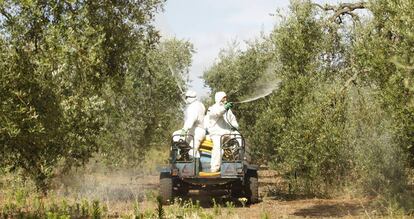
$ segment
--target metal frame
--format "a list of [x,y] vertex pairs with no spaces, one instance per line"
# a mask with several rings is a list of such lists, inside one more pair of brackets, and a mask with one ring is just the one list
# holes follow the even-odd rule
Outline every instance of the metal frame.
[[[227,162],[234,162],[243,161],[243,159],[245,151],[245,141],[243,137],[240,133],[234,133],[230,134],[225,134],[221,136],[220,141],[220,146],[223,151],[222,164],[224,161]],[[229,160],[224,160],[224,150],[228,149],[230,150],[232,150],[226,147],[226,143],[236,140],[239,145],[237,149],[239,153],[238,155],[238,159]],[[241,146],[240,144],[241,142]]]
[[[225,146],[226,142],[233,140],[237,140],[238,144],[239,155],[238,159],[230,160],[226,160],[222,158],[222,167],[227,165],[228,166],[234,167],[235,171],[226,174],[226,170],[221,170],[221,174],[217,176],[201,177],[194,170],[194,174],[187,175],[180,172],[186,169],[196,168],[195,162],[197,161],[195,158],[195,151],[193,151],[193,157],[187,161],[176,161],[177,151],[180,149],[175,145],[174,137],[178,137],[182,138],[182,135],[173,135],[171,139],[171,147],[170,168],[173,178],[177,179],[189,184],[191,188],[218,187],[225,186],[228,184],[238,180],[242,180],[243,182],[244,175],[247,171],[243,157],[245,152],[245,141],[243,137],[240,133],[233,133],[231,134],[226,134],[221,136],[220,141],[221,145],[220,146],[222,150],[226,149]],[[194,139],[194,135],[185,135],[183,140],[188,144],[189,149],[194,148],[194,140],[192,145],[189,144],[189,139]]]
[[[177,161],[176,158],[181,148],[176,147],[176,141],[174,141],[174,137],[180,137],[180,139],[179,141],[183,141],[180,143],[186,143],[188,146],[188,148],[186,149],[190,150],[194,148],[194,136],[188,134],[184,135],[176,134],[178,135],[173,135],[171,139],[171,147],[170,162],[171,164],[178,163],[189,163],[194,161],[195,153],[194,149],[193,152],[193,156],[191,157],[186,161]],[[188,139],[193,139],[192,143],[193,143],[192,147],[190,144],[191,140],[189,142]],[[182,136],[184,136],[184,139],[182,140]],[[190,137],[192,138],[189,138]]]

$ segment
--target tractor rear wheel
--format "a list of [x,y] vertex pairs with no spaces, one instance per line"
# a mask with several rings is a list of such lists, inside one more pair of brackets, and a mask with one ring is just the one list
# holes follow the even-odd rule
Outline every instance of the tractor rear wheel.
[[243,189],[242,182],[240,181],[236,181],[231,184],[231,197],[234,198],[239,198],[243,196]]
[[170,174],[168,173],[161,173],[160,176],[160,194],[162,201],[163,204],[167,204],[172,201],[173,197],[173,180]]
[[258,176],[257,171],[253,170],[249,170],[246,174],[245,183],[245,191],[250,203],[256,203],[259,201],[258,182]]

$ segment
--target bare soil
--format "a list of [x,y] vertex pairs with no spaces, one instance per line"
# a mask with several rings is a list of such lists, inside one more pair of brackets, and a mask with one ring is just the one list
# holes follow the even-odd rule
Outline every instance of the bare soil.
[[[378,215],[375,211],[369,208],[370,201],[366,199],[360,199],[348,197],[340,197],[329,199],[316,198],[297,195],[291,195],[283,192],[282,188],[287,186],[284,181],[276,172],[268,170],[259,171],[259,191],[261,198],[260,202],[255,204],[244,206],[236,199],[232,199],[228,191],[205,191],[191,190],[187,196],[183,198],[183,202],[187,200],[192,200],[194,204],[198,201],[203,210],[217,218],[267,218],[300,218],[304,217],[321,218],[337,218],[341,217],[350,218],[369,218]],[[88,174],[83,174],[80,176],[68,176],[59,179],[58,187],[54,189],[52,197],[50,201],[64,199],[69,201],[73,200],[78,202],[83,199],[98,200],[103,204],[107,206],[109,215],[116,218],[133,213],[134,205],[138,205],[141,212],[156,210],[156,198],[158,194],[159,180],[159,175],[141,175],[133,171],[127,171],[114,173],[102,172],[99,171]],[[0,202],[6,200],[1,191],[0,193]],[[177,204],[170,206],[165,206],[166,209],[176,208]],[[217,210],[217,206],[220,206],[220,215],[213,212]],[[229,203],[232,203],[229,208]]]
[[[333,218],[337,218],[341,217],[350,218],[370,217],[376,213],[368,209],[369,201],[366,199],[359,199],[347,197],[343,197],[328,199],[315,198],[296,195],[283,194],[277,188],[283,186],[284,181],[273,171],[266,170],[264,171],[259,171],[259,191],[261,195],[261,202],[243,207],[239,201],[231,198],[228,191],[205,191],[191,190],[187,196],[183,197],[183,201],[191,200],[195,203],[198,200],[201,206],[207,211],[214,212],[213,198],[217,205],[221,206],[223,213],[217,218],[262,218],[266,215],[270,218],[299,218],[303,217],[322,218],[326,217]],[[117,215],[119,212],[123,212],[131,207],[125,204],[130,202],[132,198],[140,197],[140,209],[155,209],[155,204],[154,199],[148,199],[148,193],[153,193],[155,196],[159,181],[155,174],[150,176],[139,176],[134,179],[135,183],[129,185],[125,184],[121,188],[117,188],[118,192],[130,194],[131,195],[120,195],[107,199],[110,204],[113,214]],[[231,216],[226,211],[228,202],[233,202],[234,204]],[[131,191],[141,191],[132,195]],[[277,193],[271,191],[277,189]],[[168,208],[174,206],[165,206]]]

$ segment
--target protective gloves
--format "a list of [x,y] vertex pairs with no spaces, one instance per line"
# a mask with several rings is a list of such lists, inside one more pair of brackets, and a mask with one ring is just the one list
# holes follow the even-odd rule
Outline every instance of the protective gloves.
[[224,106],[226,110],[228,110],[233,107],[233,103],[231,102],[227,102]]

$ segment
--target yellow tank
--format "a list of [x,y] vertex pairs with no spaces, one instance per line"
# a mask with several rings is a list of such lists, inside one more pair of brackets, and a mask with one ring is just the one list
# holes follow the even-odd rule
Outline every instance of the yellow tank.
[[201,144],[200,146],[200,150],[204,152],[208,152],[211,153],[213,146],[213,142],[211,140],[205,139],[204,139]]
[[219,172],[199,172],[199,176],[202,177],[219,177],[221,173]]

